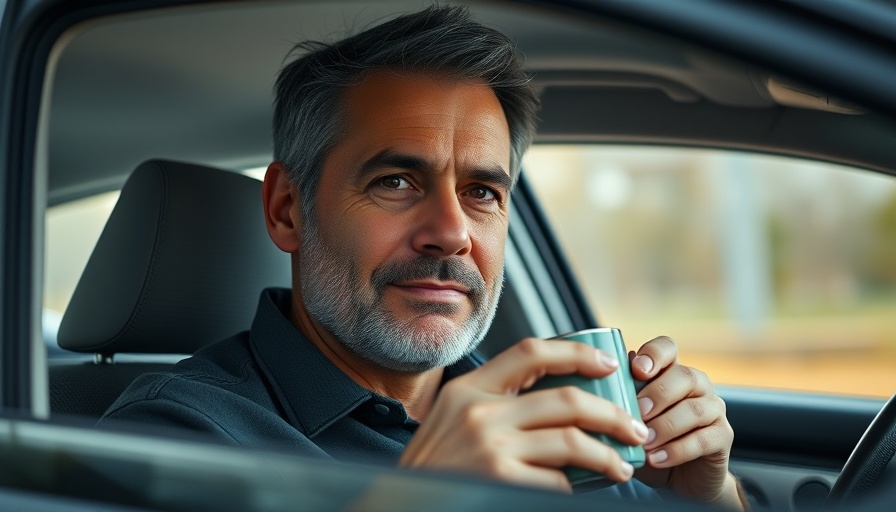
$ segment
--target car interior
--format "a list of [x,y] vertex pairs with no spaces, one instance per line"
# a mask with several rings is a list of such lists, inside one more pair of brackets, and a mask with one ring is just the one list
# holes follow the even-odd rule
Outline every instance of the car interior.
[[[42,226],[48,211],[113,191],[121,191],[74,287],[59,326],[42,329],[32,342],[47,353],[36,360],[35,393],[43,399],[47,419],[60,424],[92,424],[138,374],[165,368],[210,343],[249,328],[261,288],[291,285],[289,258],[272,244],[262,223],[258,171],[271,161],[272,85],[295,42],[334,39],[400,13],[420,9],[421,1],[269,1],[257,2],[145,2],[146,6],[96,2],[67,8],[51,6],[63,13],[44,35],[47,59],[35,68],[45,75],[36,101],[34,175],[35,225]],[[730,30],[730,46],[715,43],[721,36],[679,23],[674,17],[695,14],[696,5],[663,18],[610,7],[600,15],[546,2],[467,1],[476,19],[509,35],[518,45],[542,102],[536,145],[572,144],[695,147],[779,155],[849,166],[896,179],[896,122],[885,91],[868,93],[842,76],[814,85],[811,61],[796,67],[790,55],[826,34],[764,25],[763,18],[705,5],[700,12],[718,15],[721,29]],[[794,511],[815,510],[825,501],[851,453],[886,400],[882,397],[857,397],[719,386],[736,433],[731,463],[757,507]],[[506,261],[506,281],[496,320],[479,350],[491,357],[525,336],[547,337],[603,323],[583,293],[530,178],[526,169],[513,197]],[[875,468],[859,467],[840,497],[865,496],[896,481],[889,444],[873,447]],[[44,240],[34,237],[34,289],[43,286]],[[310,473],[276,461],[277,472],[317,481]],[[878,421],[876,440],[892,434],[893,414]],[[843,63],[844,74],[856,60],[832,51],[826,57]],[[115,501],[126,504],[137,491],[122,485]],[[151,443],[136,449],[150,458]],[[792,14],[800,14],[799,2],[791,3]],[[876,83],[886,84],[888,76],[874,76]]]
[[140,165],[130,176],[94,250],[70,302],[58,331],[58,343],[63,349],[94,355],[94,359],[86,363],[75,361],[49,367],[51,411],[99,418],[136,375],[168,366],[173,363],[115,361],[115,354],[191,354],[205,345],[245,329],[251,323],[252,311],[262,288],[290,285],[290,260],[268,241],[260,210],[261,183],[250,177],[217,169],[154,159]]

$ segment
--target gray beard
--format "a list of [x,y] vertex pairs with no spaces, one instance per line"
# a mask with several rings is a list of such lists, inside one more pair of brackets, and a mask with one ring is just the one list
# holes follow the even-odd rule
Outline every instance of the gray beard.
[[[351,259],[325,246],[312,221],[303,226],[299,266],[299,279],[305,306],[310,314],[347,349],[371,363],[397,372],[418,373],[453,364],[474,350],[483,339],[494,318],[503,283],[503,268],[490,287],[485,284],[480,274],[470,269],[458,258],[443,259],[422,255],[412,260],[387,262],[374,270],[368,286],[362,286],[363,280]],[[383,294],[389,283],[427,278],[456,281],[467,287],[472,305],[471,316],[456,329],[432,329],[422,332],[400,321],[383,306]],[[421,314],[452,314],[458,310],[455,304],[420,302],[410,305]]]

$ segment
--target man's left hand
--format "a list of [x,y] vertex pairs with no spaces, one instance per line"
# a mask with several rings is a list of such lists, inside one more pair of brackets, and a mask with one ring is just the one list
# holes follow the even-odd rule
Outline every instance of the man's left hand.
[[733,430],[726,417],[725,403],[715,392],[707,376],[702,372],[678,363],[676,343],[666,337],[658,337],[645,344],[635,353],[630,353],[632,373],[636,380],[647,382],[637,396],[643,420],[650,430],[646,446],[647,464],[635,472],[635,478],[655,488],[667,488],[681,495],[707,502],[739,508],[745,507],[738,494],[736,479],[728,471],[729,456],[733,440]]

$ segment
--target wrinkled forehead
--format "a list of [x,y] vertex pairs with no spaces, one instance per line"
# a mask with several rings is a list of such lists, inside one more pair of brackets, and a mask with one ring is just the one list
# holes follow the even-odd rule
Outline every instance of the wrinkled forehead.
[[500,102],[490,87],[481,81],[456,79],[452,77],[402,73],[385,70],[371,73],[362,81],[346,90],[343,99],[343,141],[358,145],[372,145],[368,150],[380,151],[394,145],[405,146],[428,152],[433,156],[455,152],[470,158],[490,159],[509,172],[510,144],[509,127]]

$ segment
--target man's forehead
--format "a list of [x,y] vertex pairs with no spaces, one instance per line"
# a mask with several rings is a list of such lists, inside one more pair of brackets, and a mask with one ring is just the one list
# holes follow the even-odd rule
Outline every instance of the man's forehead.
[[[468,152],[499,153],[509,161],[510,141],[509,128],[500,102],[490,87],[481,82],[454,79],[449,77],[379,71],[369,75],[365,80],[347,90],[345,97],[345,134],[349,139],[354,135],[378,141],[383,146],[375,149],[376,153],[392,146],[418,146],[421,151],[430,144],[444,144],[452,147],[460,142]],[[501,157],[496,163],[507,171],[510,162]],[[486,156],[471,154],[472,158]]]

